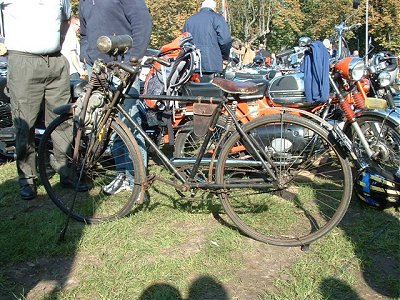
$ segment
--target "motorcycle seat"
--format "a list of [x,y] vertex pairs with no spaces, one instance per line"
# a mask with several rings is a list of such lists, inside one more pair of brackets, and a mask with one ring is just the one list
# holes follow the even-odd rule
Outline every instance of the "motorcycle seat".
[[184,85],[182,89],[182,91],[183,95],[196,96],[217,97],[221,97],[222,95],[222,90],[217,87],[210,82],[192,82],[190,81]]
[[257,84],[253,82],[249,81],[233,81],[221,78],[216,77],[211,81],[214,85],[218,87],[225,92],[229,94],[253,94],[257,92],[258,90]]

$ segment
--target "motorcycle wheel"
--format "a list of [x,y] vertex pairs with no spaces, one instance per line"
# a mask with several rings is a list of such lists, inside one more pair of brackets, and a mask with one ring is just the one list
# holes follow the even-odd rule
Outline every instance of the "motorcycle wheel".
[[12,117],[10,104],[2,101],[0,101],[0,129],[12,126]]
[[357,156],[363,158],[368,164],[383,170],[389,171],[391,170],[395,172],[400,169],[400,133],[399,124],[395,124],[391,120],[378,116],[363,115],[357,118],[357,123],[358,123],[372,150],[377,153],[376,157],[373,159],[369,158],[363,147],[361,142],[354,129],[350,126],[346,127],[345,132],[346,134],[356,147],[354,147]]
[[[262,242],[282,246],[304,246],[325,235],[337,225],[347,210],[351,198],[353,186],[351,169],[343,151],[325,129],[308,119],[287,114],[278,114],[258,118],[243,126],[244,133],[256,146],[259,150],[253,151],[238,132],[235,132],[223,146],[218,161],[216,172],[216,184],[224,187],[218,195],[228,216],[244,234]],[[272,169],[275,179],[260,164],[257,153],[263,156]],[[296,141],[301,133],[304,143],[296,145]]]

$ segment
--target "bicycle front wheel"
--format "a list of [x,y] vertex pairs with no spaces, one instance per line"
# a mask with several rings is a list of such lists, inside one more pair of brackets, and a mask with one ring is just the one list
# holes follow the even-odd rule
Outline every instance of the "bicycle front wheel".
[[[317,124],[305,118],[286,114],[277,114],[259,118],[247,124],[243,128],[246,136],[256,145],[257,151],[252,150],[239,133],[235,133],[225,144],[218,160],[216,175],[216,182],[226,187],[220,193],[221,202],[227,214],[240,230],[251,238],[267,243],[282,246],[294,246],[307,245],[326,234],[337,225],[347,210],[352,195],[352,175],[349,163],[326,131]],[[256,154],[260,154],[270,166],[276,179],[263,168]]]
[[[75,143],[73,138],[76,134],[72,115],[62,115],[54,120],[46,129],[39,146],[38,157],[40,178],[51,200],[65,213],[70,214],[72,218],[85,223],[96,223],[120,218],[128,214],[139,197],[141,190],[140,184],[143,180],[144,172],[143,162],[136,142],[125,125],[120,120],[112,120],[107,128],[88,134],[83,134],[79,144],[79,149],[75,149]],[[113,193],[107,192],[105,188],[111,184],[115,183]],[[73,160],[73,152],[78,153],[77,159]]]

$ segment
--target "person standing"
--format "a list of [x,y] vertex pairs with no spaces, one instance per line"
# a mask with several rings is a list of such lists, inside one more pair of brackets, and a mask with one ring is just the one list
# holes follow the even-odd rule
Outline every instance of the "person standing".
[[258,55],[262,57],[264,61],[265,65],[269,66],[270,65],[271,55],[270,51],[267,49],[266,48],[264,44],[260,44],[259,47],[258,52],[257,50],[256,55]]
[[248,42],[246,42],[245,45],[243,57],[243,65],[247,65],[252,64],[255,57],[255,51],[253,51],[250,43]]
[[207,74],[222,73],[223,69],[223,60],[228,60],[232,43],[231,33],[227,23],[221,15],[215,12],[216,6],[216,2],[213,0],[204,0],[200,10],[197,14],[190,16],[184,25],[182,32],[189,32],[193,37],[193,42],[201,52],[201,71]]
[[[133,41],[133,45],[124,56],[124,58],[133,60],[138,59],[143,57],[149,44],[152,27],[152,19],[148,9],[144,0],[121,0],[117,1],[103,0],[80,0],[79,12],[81,29],[81,61],[85,61],[89,66],[93,65],[94,61],[99,58],[108,63],[113,59],[108,55],[100,52],[97,48],[96,42],[100,36],[125,35],[130,35]],[[111,150],[115,161],[117,172],[117,176],[108,184],[103,187],[103,191],[108,194],[115,194],[125,190],[129,190],[133,189],[133,179],[131,165],[131,160],[127,149],[120,140],[114,140]],[[139,103],[140,81],[139,83],[139,76],[132,86],[128,96],[123,103],[124,108],[137,123],[141,124],[141,118],[138,107]],[[130,128],[139,145],[140,150],[146,166],[147,164],[147,151],[144,139],[136,130]],[[122,120],[126,122],[124,117],[120,116]]]
[[[3,9],[4,19],[4,27],[6,32],[5,43],[8,53],[8,68],[7,83],[10,93],[13,122],[16,129],[16,163],[18,172],[20,189],[20,197],[25,200],[33,200],[36,196],[36,158],[34,138],[35,124],[43,103],[45,110],[45,121],[46,127],[56,116],[53,112],[54,108],[67,103],[70,99],[69,68],[67,59],[61,55],[61,36],[65,33],[71,13],[70,0],[31,0],[27,1],[13,0],[0,0]],[[55,145],[60,148],[64,141],[55,139]]]
[[62,45],[61,53],[67,58],[69,63],[70,69],[70,80],[78,80],[85,75],[85,71],[81,62],[80,61],[80,46],[79,41],[77,35],[80,29],[80,21],[78,17],[72,16],[69,23],[69,27]]

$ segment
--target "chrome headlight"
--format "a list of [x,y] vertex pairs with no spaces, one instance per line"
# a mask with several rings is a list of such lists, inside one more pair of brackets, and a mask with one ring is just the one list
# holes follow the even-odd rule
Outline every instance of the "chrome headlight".
[[392,82],[391,74],[390,73],[386,71],[382,71],[378,76],[378,80],[381,87],[385,87],[390,85]]
[[363,60],[356,60],[358,61],[353,60],[349,67],[349,73],[351,77],[352,80],[357,81],[361,79],[364,75],[365,66]]

